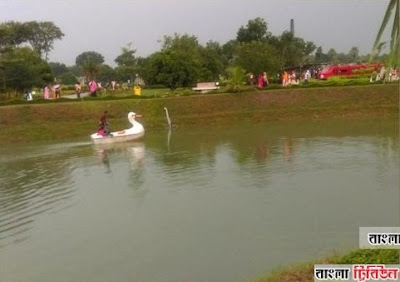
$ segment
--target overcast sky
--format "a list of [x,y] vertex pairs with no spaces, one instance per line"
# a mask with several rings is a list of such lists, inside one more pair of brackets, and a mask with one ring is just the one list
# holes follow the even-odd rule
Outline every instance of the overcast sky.
[[239,28],[247,24],[248,20],[260,17],[267,21],[269,31],[276,35],[290,29],[290,18],[295,20],[295,35],[322,47],[325,53],[332,47],[338,52],[348,52],[352,46],[357,46],[362,54],[369,53],[380,25],[389,0],[108,0],[0,0],[0,21],[53,21],[66,36],[61,40],[56,42],[50,54],[50,60],[73,65],[77,56],[85,51],[96,51],[104,56],[106,63],[114,65],[114,60],[121,52],[121,48],[131,42],[138,56],[146,56],[160,49],[160,41],[164,35],[173,35],[174,33],[195,35],[202,45],[210,40],[217,41],[222,44],[235,37]]

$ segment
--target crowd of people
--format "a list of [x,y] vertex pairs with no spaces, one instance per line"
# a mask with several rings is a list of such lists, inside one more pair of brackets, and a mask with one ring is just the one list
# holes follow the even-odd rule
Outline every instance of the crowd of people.
[[[45,84],[42,90],[43,99],[48,100],[57,99],[61,98],[61,84],[58,82],[54,82],[56,83]],[[115,91],[119,86],[116,81],[112,81],[104,86],[103,87],[101,82],[96,82],[95,80],[91,80],[87,85],[87,89],[88,89],[91,97],[96,97],[99,90],[105,87]],[[75,90],[76,98],[81,99],[84,88],[81,82],[76,82],[74,86]],[[32,93],[26,89],[25,94],[25,99],[29,101],[33,100]]]
[[268,77],[266,72],[262,72],[264,73],[258,75],[256,79],[255,75],[252,73],[250,73],[249,76],[250,84],[253,85],[257,85],[258,88],[263,88],[269,85],[269,82]]
[[[320,68],[314,68],[316,69],[310,68],[312,69],[307,69],[302,72],[300,76],[298,76],[295,70],[284,70],[280,73],[277,74],[276,80],[280,81],[281,85],[285,87],[289,85],[297,85],[301,83],[307,84],[311,78],[317,78],[322,69]],[[249,84],[256,87],[260,89],[267,87],[270,83],[266,72],[261,73],[257,77],[252,73],[248,73],[249,80]]]
[[[284,87],[291,85],[307,84],[311,78],[318,79],[321,73],[322,69],[321,67],[312,67],[302,70],[299,76],[295,69],[283,70],[273,79],[274,83],[278,82]],[[129,86],[119,85],[116,81],[106,82],[103,86],[101,82],[97,82],[94,80],[90,80],[87,85],[87,90],[88,88],[91,97],[97,97],[99,89],[104,89],[115,90],[122,87],[122,89],[129,89]],[[370,81],[382,81],[389,82],[399,80],[399,71],[395,68],[386,69],[384,66],[376,73],[376,76],[371,76]],[[248,75],[248,83],[253,86],[257,87],[258,89],[262,89],[270,85],[270,81],[266,71],[257,75],[250,73]],[[43,89],[43,99],[57,99],[61,97],[61,86],[59,82],[45,85]],[[75,92],[78,99],[82,98],[83,85],[78,81],[75,85]],[[26,91],[25,94],[25,99],[29,101],[33,100],[32,92]]]

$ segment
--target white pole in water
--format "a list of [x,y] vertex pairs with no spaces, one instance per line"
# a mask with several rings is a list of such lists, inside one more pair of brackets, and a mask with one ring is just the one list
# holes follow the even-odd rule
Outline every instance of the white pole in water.
[[164,109],[165,110],[168,123],[169,129],[171,129],[171,121],[169,115],[168,110],[165,106]]

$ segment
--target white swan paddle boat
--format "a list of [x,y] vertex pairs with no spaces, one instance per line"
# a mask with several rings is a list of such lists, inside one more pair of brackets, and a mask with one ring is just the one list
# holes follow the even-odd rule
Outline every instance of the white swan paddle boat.
[[123,142],[127,141],[136,140],[144,136],[145,131],[143,126],[134,119],[137,117],[142,117],[139,115],[137,115],[133,112],[128,112],[128,119],[132,126],[131,128],[127,129],[121,131],[113,132],[107,135],[103,135],[98,132],[91,135],[90,136],[92,143],[97,144],[108,144],[118,142]]

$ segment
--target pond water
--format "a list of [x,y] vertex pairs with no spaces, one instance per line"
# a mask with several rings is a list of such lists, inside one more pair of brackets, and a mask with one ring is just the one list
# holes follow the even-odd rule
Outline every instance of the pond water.
[[335,251],[341,252],[358,246],[358,228],[366,226],[397,226],[399,221],[399,181],[398,120],[333,120],[327,121],[272,122],[253,125],[244,123],[229,127],[201,128],[147,133],[143,141],[99,147],[90,144],[87,139],[60,143],[7,145],[0,148],[0,281],[247,281],[281,266],[326,256]]

